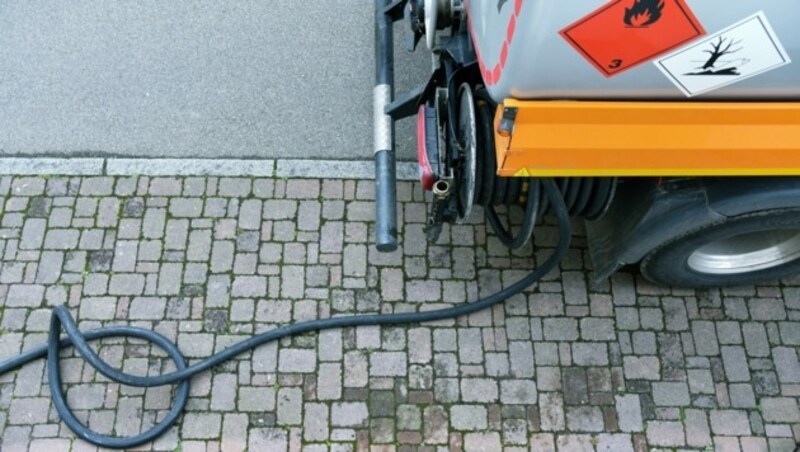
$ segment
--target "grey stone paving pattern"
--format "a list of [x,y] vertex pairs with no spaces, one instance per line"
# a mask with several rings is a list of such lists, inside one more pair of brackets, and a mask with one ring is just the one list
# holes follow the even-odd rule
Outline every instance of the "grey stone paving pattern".
[[[465,318],[407,327],[368,327],[307,334],[259,348],[194,379],[188,409],[179,424],[145,450],[217,451],[344,450],[597,451],[692,450],[794,451],[800,438],[800,277],[756,287],[695,291],[653,286],[629,271],[599,285],[588,283],[585,241],[578,225],[573,249],[558,271],[505,304]],[[536,262],[544,261],[557,238],[551,222],[538,227],[535,252],[508,253],[479,221],[445,229],[440,244],[428,245],[423,235],[424,209],[417,183],[399,183],[402,252],[380,254],[372,247],[373,185],[370,181],[195,177],[4,177],[0,177],[0,328],[0,359],[44,342],[51,306],[68,303],[82,328],[124,323],[154,329],[176,341],[189,360],[198,360],[252,334],[301,320],[354,313],[401,312],[442,307],[491,293],[517,280]],[[82,420],[102,432],[130,435],[148,427],[169,409],[171,388],[126,388],[110,382],[65,350],[62,363],[67,397]],[[0,378],[0,447],[4,451],[94,450],[60,424],[48,394],[42,360]],[[127,372],[153,375],[171,369],[168,359],[136,341],[107,340],[98,345],[102,357]]]

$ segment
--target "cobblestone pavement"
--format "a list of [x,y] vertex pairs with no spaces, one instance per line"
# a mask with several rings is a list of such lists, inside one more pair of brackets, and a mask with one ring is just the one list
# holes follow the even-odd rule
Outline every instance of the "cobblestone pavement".
[[[596,285],[587,282],[585,242],[578,227],[574,248],[557,273],[502,306],[461,319],[395,328],[368,327],[302,335],[257,349],[194,379],[188,409],[181,422],[145,450],[446,450],[592,450],[613,451],[665,449],[794,451],[800,438],[800,278],[757,287],[694,291],[652,286],[633,273],[619,273],[611,281]],[[83,329],[122,322],[155,330],[176,341],[190,360],[202,358],[252,334],[297,321],[356,312],[400,312],[441,307],[494,292],[520,278],[535,262],[544,260],[557,239],[554,225],[538,228],[536,250],[511,254],[486,232],[482,221],[446,229],[439,245],[427,245],[423,235],[424,205],[415,184],[400,183],[403,252],[379,255],[371,244],[373,184],[368,181],[198,178],[99,177],[1,178],[0,183],[0,300],[1,312],[0,357],[5,358],[44,341],[51,306],[68,303]],[[136,389],[111,384],[68,351],[62,363],[67,395],[80,418],[98,431],[126,435],[150,426],[169,408],[171,388]],[[42,360],[0,378],[0,429],[2,450],[92,450],[60,424],[48,394]],[[98,345],[102,357],[129,372],[154,375],[171,367],[166,358],[139,342],[108,341]]]

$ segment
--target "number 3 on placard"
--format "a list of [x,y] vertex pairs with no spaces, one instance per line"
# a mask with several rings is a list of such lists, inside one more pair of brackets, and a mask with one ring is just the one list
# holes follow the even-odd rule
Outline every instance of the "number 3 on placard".
[[612,69],[616,69],[620,67],[623,63],[623,60],[619,59],[614,59],[608,66],[608,68]]

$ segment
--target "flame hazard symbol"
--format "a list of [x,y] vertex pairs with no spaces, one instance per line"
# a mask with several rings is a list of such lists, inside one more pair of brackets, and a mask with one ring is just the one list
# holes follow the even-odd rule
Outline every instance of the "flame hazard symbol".
[[633,27],[646,27],[657,22],[662,17],[662,13],[665,6],[664,0],[634,0],[634,5],[630,8],[625,8],[624,24]]

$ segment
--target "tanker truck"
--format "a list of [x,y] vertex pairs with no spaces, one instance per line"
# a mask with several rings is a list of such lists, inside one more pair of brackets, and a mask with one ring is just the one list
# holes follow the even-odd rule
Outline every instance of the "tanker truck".
[[[416,116],[420,186],[428,192],[428,239],[435,241],[443,224],[464,222],[480,207],[500,240],[514,250],[528,243],[537,220],[559,207],[545,196],[545,180],[556,183],[568,215],[584,220],[594,279],[603,280],[624,266],[638,265],[643,275],[656,283],[682,287],[717,287],[770,281],[800,273],[800,107],[800,67],[791,60],[800,53],[800,34],[796,26],[800,5],[796,0],[713,2],[705,0],[393,0],[379,0],[376,12],[375,156],[377,191],[377,249],[387,251],[397,248],[394,184],[394,121]],[[408,93],[393,92],[393,28],[399,21],[405,29],[405,48],[426,47],[431,55],[431,76]],[[505,220],[507,208],[517,215],[514,223]]]

